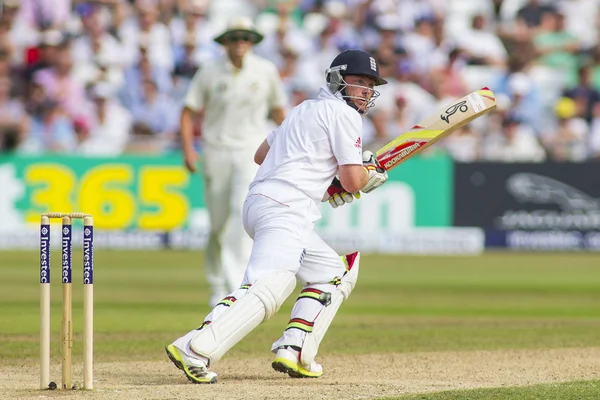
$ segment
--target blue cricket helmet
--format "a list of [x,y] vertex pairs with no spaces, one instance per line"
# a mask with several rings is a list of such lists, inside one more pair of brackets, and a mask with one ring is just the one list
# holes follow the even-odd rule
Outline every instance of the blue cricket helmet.
[[327,82],[331,82],[331,73],[337,70],[342,77],[346,75],[357,75],[366,76],[375,79],[377,85],[383,85],[388,83],[386,80],[380,77],[379,66],[374,57],[362,50],[358,50],[348,50],[344,51],[335,57],[326,73],[327,77]]
[[[379,67],[374,57],[362,50],[346,50],[341,53],[332,61],[331,65],[326,71],[326,79],[328,88],[334,93],[339,93],[349,106],[355,109],[361,114],[366,114],[369,108],[373,107],[375,99],[379,96],[379,92],[371,88],[360,86],[359,87],[370,90],[372,94],[367,97],[353,96],[349,95],[346,89],[349,86],[358,86],[356,85],[348,85],[344,78],[346,75],[355,75],[368,77],[374,79],[376,86],[387,84],[386,80],[380,77]],[[357,106],[356,100],[366,102],[364,106]]]

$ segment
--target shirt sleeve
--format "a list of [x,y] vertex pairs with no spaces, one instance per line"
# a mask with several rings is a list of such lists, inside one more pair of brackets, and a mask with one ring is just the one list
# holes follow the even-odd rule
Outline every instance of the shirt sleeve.
[[339,165],[344,165],[351,164],[362,165],[362,123],[360,115],[356,112],[352,111],[356,115],[348,114],[340,114],[336,115],[334,120],[330,123],[329,130],[330,140],[333,153]]
[[270,77],[269,82],[269,90],[268,101],[269,109],[284,108],[287,102],[286,94],[285,94],[279,73],[276,67],[272,66],[268,75]]
[[207,102],[207,89],[205,81],[206,70],[202,68],[197,70],[193,77],[191,81],[184,101],[184,105],[194,111],[199,111],[204,107]]
[[269,146],[272,146],[272,143],[278,130],[279,130],[279,127],[270,132],[266,139]]

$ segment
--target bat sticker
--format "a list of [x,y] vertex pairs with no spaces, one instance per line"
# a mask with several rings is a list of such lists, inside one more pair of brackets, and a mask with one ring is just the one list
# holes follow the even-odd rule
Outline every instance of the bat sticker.
[[450,122],[449,118],[457,112],[457,111],[466,112],[468,111],[467,101],[463,99],[463,101],[453,105],[446,110],[445,113],[440,116],[440,118],[449,124]]
[[482,97],[477,93],[471,93],[467,97],[471,105],[475,112],[479,112],[484,110],[486,107],[485,102],[484,102]]

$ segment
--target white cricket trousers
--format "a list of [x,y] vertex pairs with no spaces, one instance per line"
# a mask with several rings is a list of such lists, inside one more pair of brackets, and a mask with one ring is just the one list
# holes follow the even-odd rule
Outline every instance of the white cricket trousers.
[[317,298],[321,293],[333,293],[346,270],[346,265],[335,251],[321,239],[314,230],[314,223],[321,216],[314,201],[298,190],[286,184],[263,183],[251,189],[244,204],[244,227],[250,237],[254,239],[251,257],[245,272],[242,286],[235,290],[213,308],[199,327],[176,340],[173,344],[190,356],[195,356],[189,345],[199,330],[227,312],[230,306],[245,295],[252,284],[275,271],[286,270],[293,272],[302,286],[302,290],[294,305],[289,322],[283,329],[283,335],[273,343],[271,350],[275,352],[277,347],[285,345],[302,347],[306,334],[311,331],[314,322],[324,306]]
[[248,192],[249,186],[256,174],[258,167],[254,161],[255,148],[248,148],[239,150],[223,149],[206,149],[203,155],[203,169],[205,188],[205,200],[209,215],[210,227],[209,238],[205,254],[205,273],[211,291],[209,301],[210,306],[214,306],[227,294],[239,287],[252,250],[252,241],[243,228],[242,217],[244,201]]
[[271,351],[275,353],[280,346],[296,346],[301,348],[306,334],[311,331],[316,318],[324,306],[318,299],[320,295],[334,292],[339,281],[346,272],[346,265],[339,256],[314,230],[314,224],[320,217],[318,206],[302,192],[285,184],[270,183],[260,185],[252,189],[244,205],[244,227],[254,241],[251,257],[243,279],[244,284],[250,284],[277,270],[286,269],[294,273],[303,288],[293,307],[289,321],[280,338],[273,343]]

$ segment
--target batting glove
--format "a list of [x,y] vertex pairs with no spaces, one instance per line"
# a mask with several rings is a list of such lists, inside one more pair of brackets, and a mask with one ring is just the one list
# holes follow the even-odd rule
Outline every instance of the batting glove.
[[351,203],[355,198],[358,199],[360,198],[360,192],[355,193],[353,194],[349,193],[342,187],[341,183],[337,177],[335,177],[324,196],[322,201],[328,201],[332,208],[336,208],[343,205],[347,203]]
[[383,184],[388,179],[388,175],[386,171],[380,166],[372,152],[367,150],[363,152],[363,165],[367,172],[369,178],[367,184],[363,187],[362,192],[367,194]]

